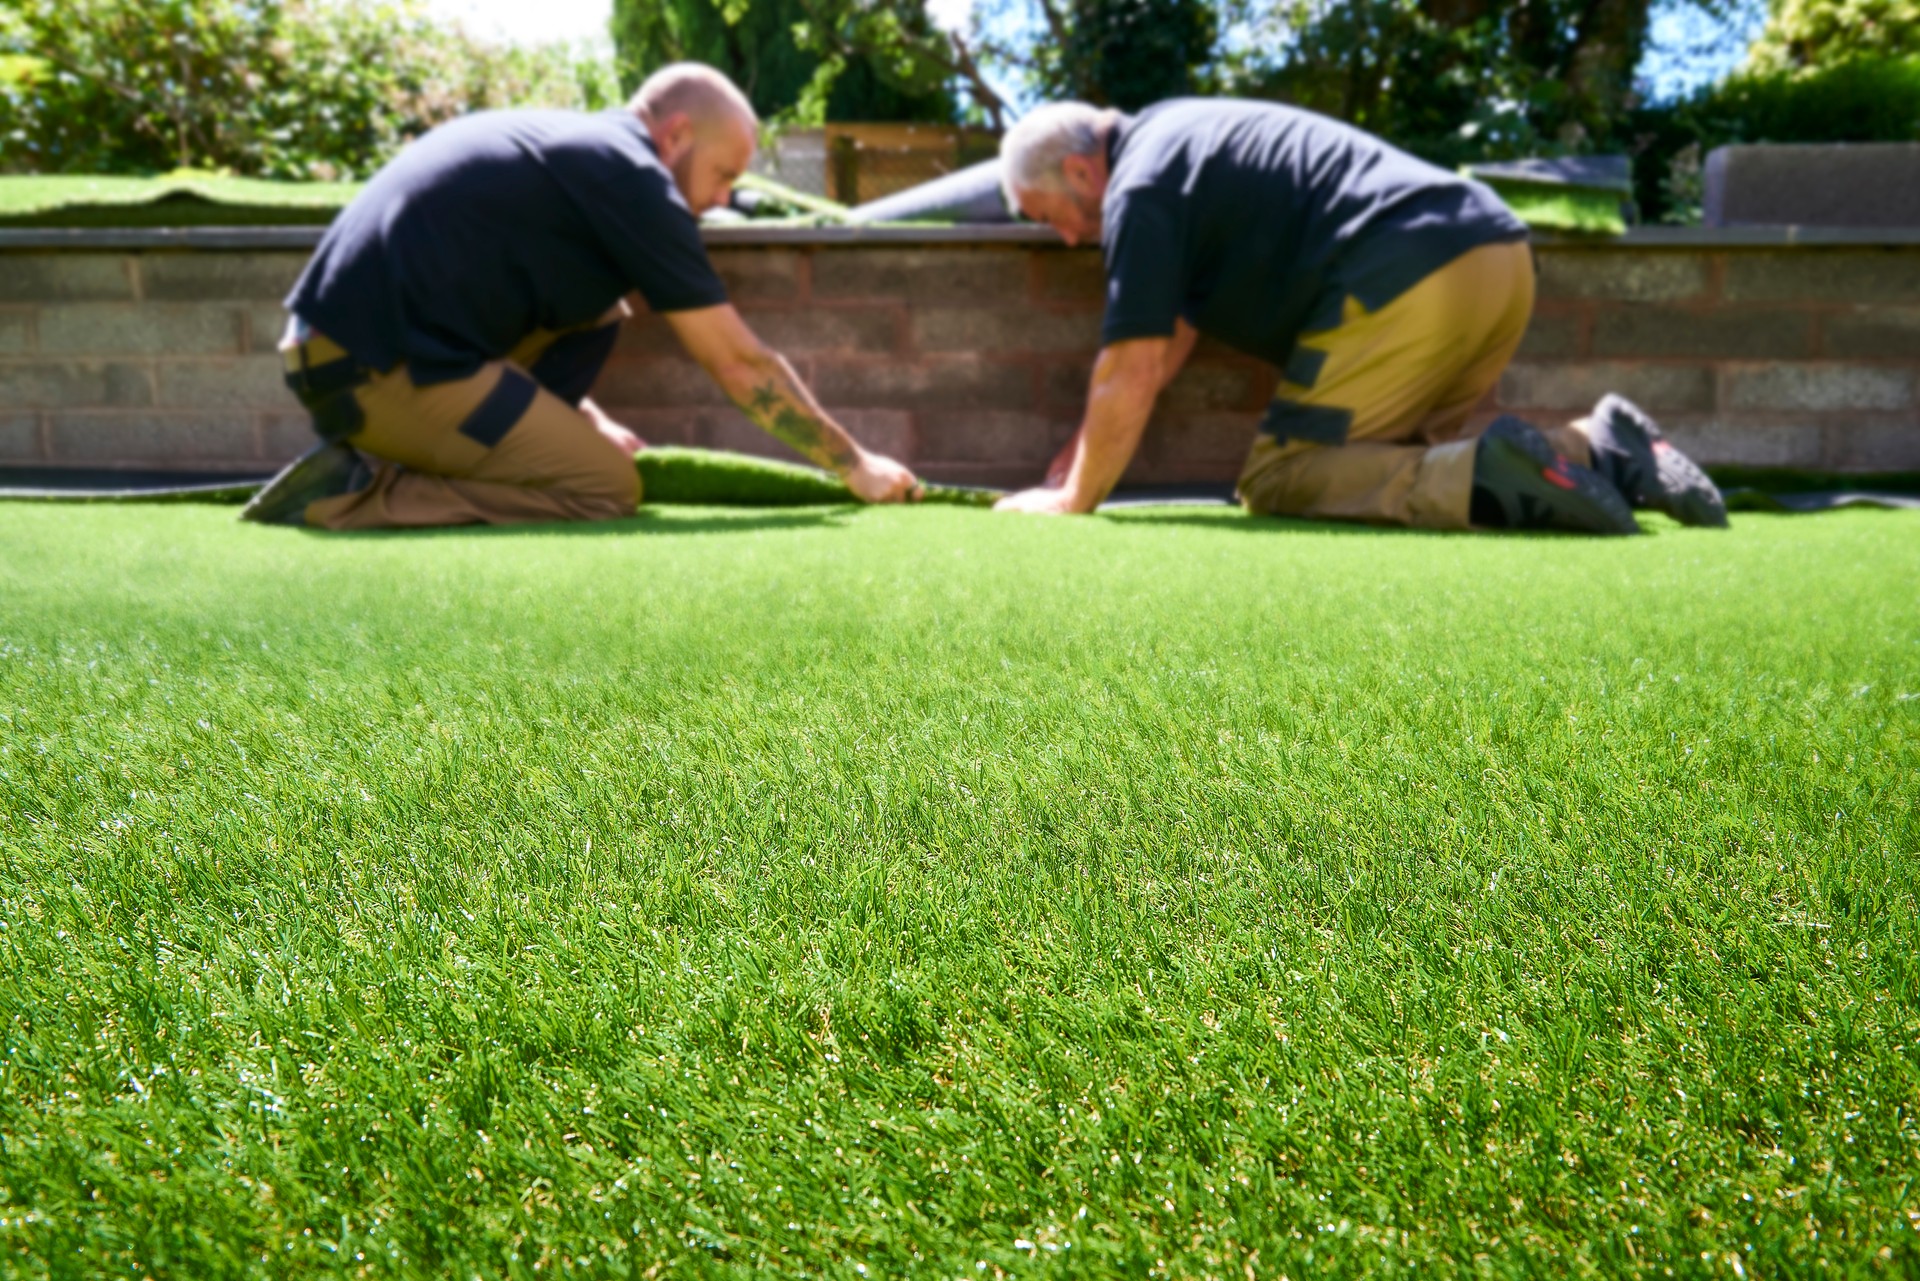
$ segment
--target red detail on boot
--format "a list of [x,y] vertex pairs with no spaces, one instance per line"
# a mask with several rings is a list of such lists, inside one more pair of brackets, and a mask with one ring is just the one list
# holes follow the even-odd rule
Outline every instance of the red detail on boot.
[[1577,486],[1576,480],[1565,474],[1566,463],[1562,460],[1557,460],[1551,466],[1543,470],[1542,475],[1547,481],[1565,490],[1574,490]]

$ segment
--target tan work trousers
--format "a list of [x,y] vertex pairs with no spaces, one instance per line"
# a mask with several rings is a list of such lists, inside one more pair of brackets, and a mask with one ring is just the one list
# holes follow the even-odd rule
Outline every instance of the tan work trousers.
[[[625,319],[630,310],[622,303],[593,323],[562,331],[535,330],[507,356],[459,380],[417,386],[403,363],[353,390],[364,424],[346,442],[376,461],[373,481],[366,489],[310,503],[304,516],[308,525],[334,530],[610,519],[633,514],[641,493],[634,460],[603,435],[587,415],[535,376],[558,342],[585,339],[603,356],[612,334],[601,332]],[[291,368],[302,356],[314,367],[347,357],[338,345],[318,333],[282,345]],[[582,395],[599,363],[589,354],[585,380],[575,389]]]
[[[1534,271],[1530,248],[1524,242],[1480,246],[1436,271],[1394,300],[1371,313],[1350,297],[1336,328],[1301,336],[1302,369],[1318,367],[1309,384],[1283,380],[1274,395],[1287,411],[1346,421],[1343,444],[1260,436],[1237,483],[1240,499],[1250,512],[1443,529],[1468,529],[1477,436],[1466,433],[1468,415],[1496,383],[1522,339],[1534,305]],[[1592,461],[1587,438],[1577,425],[1542,429],[1558,451],[1582,466]]]

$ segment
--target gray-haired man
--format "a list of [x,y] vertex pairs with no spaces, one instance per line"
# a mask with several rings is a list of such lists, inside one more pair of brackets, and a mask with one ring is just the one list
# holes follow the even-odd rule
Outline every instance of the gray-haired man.
[[1284,374],[1237,486],[1242,502],[1255,512],[1453,529],[1476,525],[1636,532],[1631,506],[1661,508],[1690,524],[1725,525],[1719,491],[1639,410],[1618,397],[1606,397],[1587,421],[1541,430],[1510,416],[1473,436],[1466,424],[1516,350],[1530,318],[1535,280],[1527,230],[1486,188],[1426,164],[1359,130],[1296,108],[1240,100],[1169,100],[1132,117],[1071,102],[1040,108],[1002,140],[1006,193],[1026,217],[1052,225],[1070,244],[1098,241],[1106,255],[1107,307],[1083,425],[1041,486],[1003,499],[1002,509],[1036,512],[1090,512],[1112,489],[1134,452],[1158,394],[1179,370],[1201,332],[1272,363]]

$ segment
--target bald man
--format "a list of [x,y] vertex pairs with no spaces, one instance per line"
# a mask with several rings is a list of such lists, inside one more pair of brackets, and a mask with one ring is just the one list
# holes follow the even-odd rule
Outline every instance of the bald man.
[[281,346],[288,385],[310,414],[322,444],[278,475],[245,510],[246,519],[337,530],[613,518],[633,513],[641,495],[633,456],[643,444],[587,398],[636,290],[748,418],[813,461],[836,472],[866,502],[898,501],[918,494],[913,474],[893,460],[866,451],[823,411],[785,360],[758,341],[732,306],[703,248],[698,214],[723,203],[756,149],[757,119],[740,91],[711,67],[680,63],[651,75],[626,109],[595,114],[543,111],[479,112],[439,127],[401,151],[331,225],[287,303],[292,319]]

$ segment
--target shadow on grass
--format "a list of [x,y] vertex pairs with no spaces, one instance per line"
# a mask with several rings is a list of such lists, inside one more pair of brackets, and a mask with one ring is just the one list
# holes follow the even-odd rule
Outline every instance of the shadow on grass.
[[[1102,514],[1121,524],[1185,525],[1216,530],[1273,535],[1291,533],[1352,536],[1400,539],[1471,539],[1494,537],[1504,540],[1553,541],[1568,539],[1612,539],[1620,536],[1555,530],[1529,529],[1443,530],[1248,514],[1228,508],[1214,512],[1143,509],[1124,511]],[[1657,525],[1643,526],[1643,534],[1659,532]]]
[[771,529],[835,528],[845,523],[842,517],[856,509],[847,505],[803,510],[744,509],[738,514],[708,514],[673,519],[647,508],[631,517],[606,521],[551,522],[508,525],[469,525],[347,531],[304,530],[309,535],[331,539],[424,540],[447,538],[489,538],[529,536],[602,537],[740,533]]
[[1190,526],[1217,530],[1259,534],[1306,533],[1356,536],[1415,537],[1423,538],[1452,532],[1392,526],[1377,526],[1351,522],[1319,521],[1287,517],[1251,515],[1237,509],[1221,508],[1210,511],[1137,508],[1101,514],[1117,524]]

